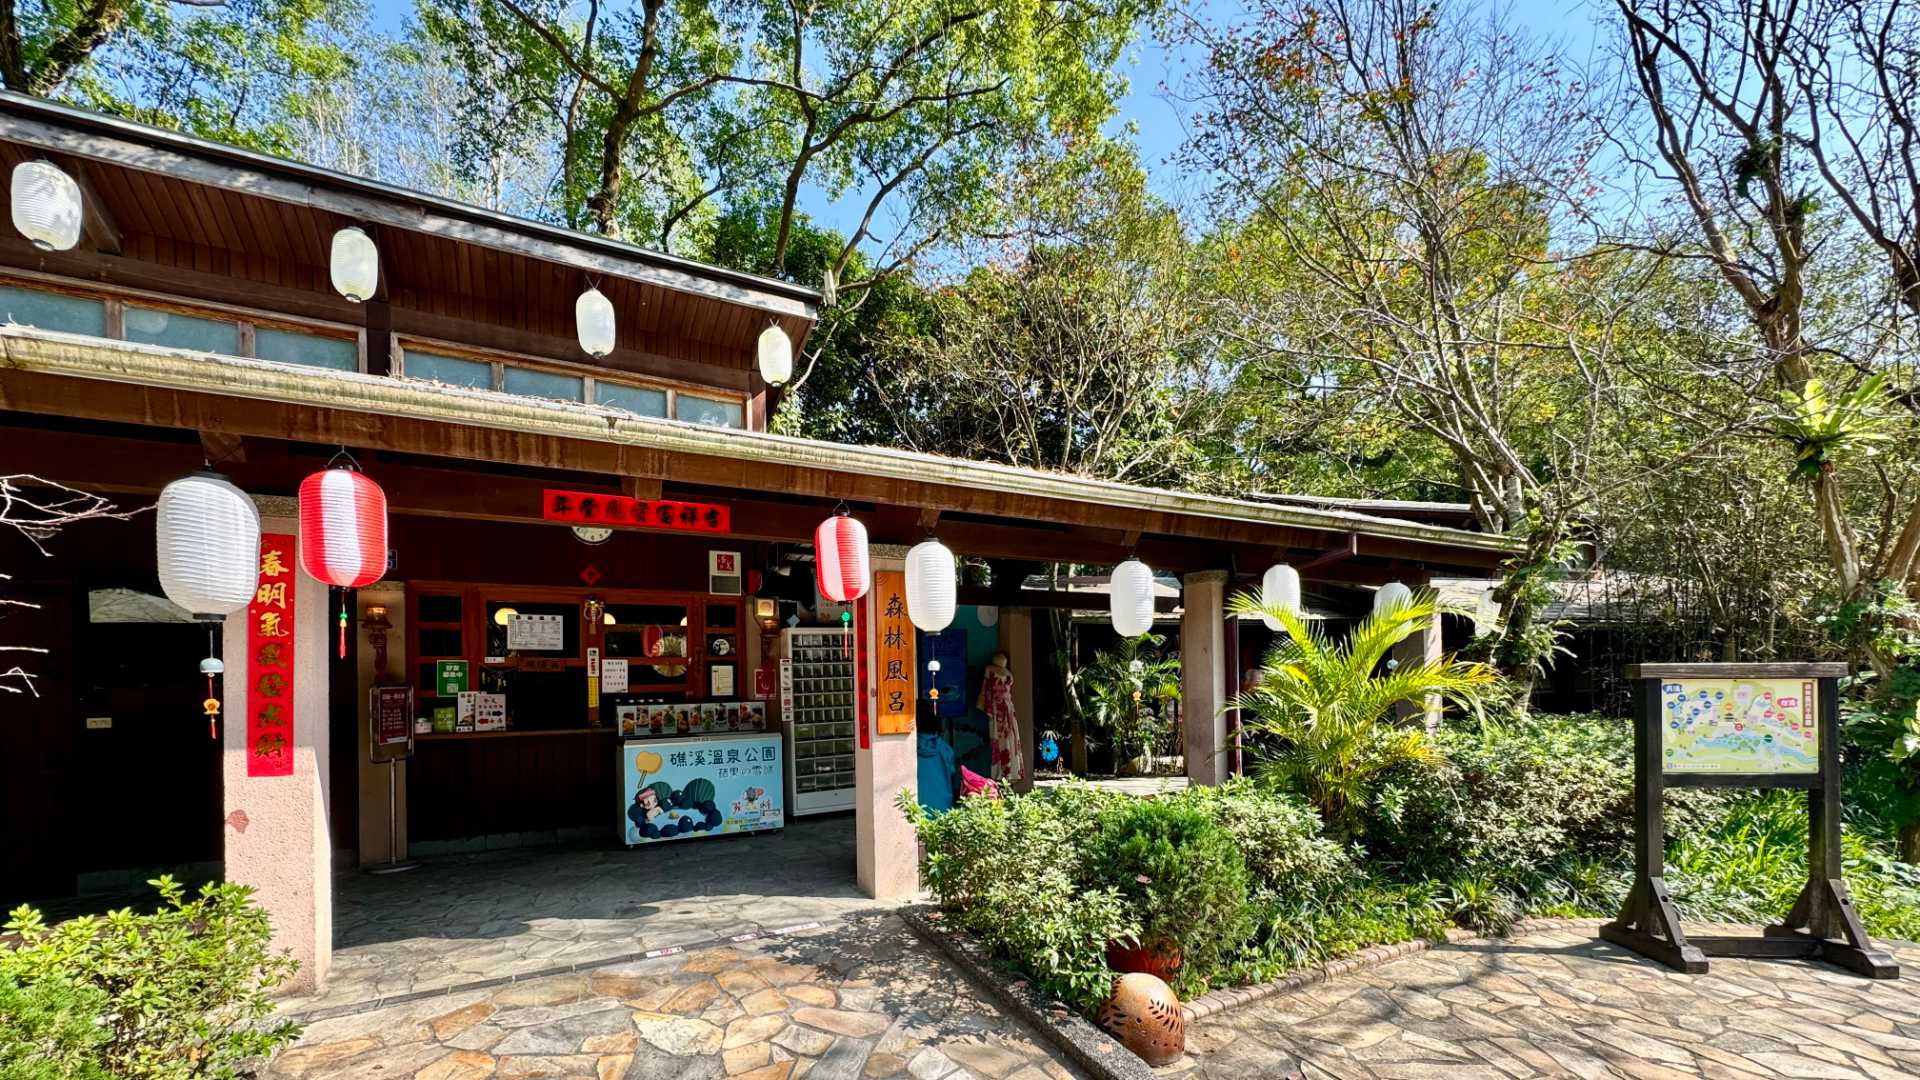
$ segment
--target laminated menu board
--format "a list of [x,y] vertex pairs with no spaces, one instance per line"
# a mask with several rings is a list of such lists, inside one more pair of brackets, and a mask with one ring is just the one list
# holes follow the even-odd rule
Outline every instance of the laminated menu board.
[[678,839],[778,829],[784,825],[782,741],[778,735],[738,736],[621,743],[621,835],[628,846]]
[[564,617],[556,614],[527,614],[515,613],[507,620],[507,648],[511,650],[532,651],[560,651],[564,649]]
[[464,732],[475,731],[501,731],[506,729],[506,713],[505,698],[503,694],[468,691],[457,695],[458,709],[455,730]]

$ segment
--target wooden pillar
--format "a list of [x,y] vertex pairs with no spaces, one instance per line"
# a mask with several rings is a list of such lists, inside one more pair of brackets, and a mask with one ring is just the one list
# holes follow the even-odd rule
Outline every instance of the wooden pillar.
[[1003,607],[998,614],[999,650],[1007,654],[1013,682],[1014,705],[1018,721],[1022,752],[1028,758],[1023,780],[1014,786],[1020,791],[1032,790],[1034,769],[1038,762],[1034,708],[1034,681],[1037,669],[1034,662],[1032,609],[1023,607],[1013,608]]
[[[245,611],[226,617],[223,635],[223,700],[224,870],[226,879],[252,887],[273,920],[272,948],[290,951],[301,967],[283,990],[295,994],[324,987],[330,967],[332,947],[331,842],[328,819],[329,717],[329,656],[335,642],[327,587],[297,570],[297,560],[288,560],[287,581],[294,600],[293,645],[292,775],[250,776],[249,697],[254,659],[249,653],[250,614]],[[282,497],[258,497],[263,534],[297,535],[295,500]]]
[[1181,653],[1182,709],[1185,720],[1185,755],[1187,776],[1195,784],[1216,784],[1227,778],[1230,762],[1224,710],[1226,695],[1224,604],[1228,578],[1227,571],[1199,571],[1185,576],[1182,601]]
[[374,763],[369,756],[371,736],[367,712],[371,688],[377,684],[373,648],[364,641],[364,630],[357,621],[371,604],[386,605],[393,628],[387,633],[385,685],[405,684],[414,677],[407,669],[407,602],[403,583],[382,581],[358,590],[356,622],[349,631],[362,636],[358,657],[358,693],[355,700],[358,816],[357,863],[361,866],[375,866],[407,858],[407,760],[396,761],[391,767],[393,814],[392,845],[389,834],[389,765]]
[[[883,696],[891,691],[883,676],[881,613],[895,591],[904,599],[904,548],[875,545],[870,552],[875,585],[861,601],[860,631],[865,638],[864,718],[866,746],[856,745],[856,868],[858,885],[868,895],[880,900],[905,900],[917,895],[919,888],[917,836],[896,802],[903,792],[913,798],[917,793],[917,746],[915,733],[880,735],[876,721]],[[910,622],[905,645],[908,669],[917,666]],[[918,673],[910,670],[906,692],[910,700],[917,699]]]
[[[1415,632],[1393,648],[1392,658],[1401,665],[1433,663],[1443,656],[1441,616],[1436,613],[1429,624],[1423,629]],[[1424,709],[1411,703],[1403,703],[1396,708],[1403,718],[1420,717],[1429,733],[1437,728],[1443,718],[1443,701],[1436,695],[1428,695]]]

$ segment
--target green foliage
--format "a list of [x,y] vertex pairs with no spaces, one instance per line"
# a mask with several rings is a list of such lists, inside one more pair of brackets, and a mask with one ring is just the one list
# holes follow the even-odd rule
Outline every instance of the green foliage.
[[1245,859],[1251,893],[1259,902],[1299,903],[1337,888],[1342,878],[1354,869],[1345,850],[1322,835],[1321,822],[1313,810],[1295,797],[1276,795],[1248,779],[1237,778],[1218,786],[1194,785],[1174,798],[1183,805],[1198,809],[1228,832]]
[[1205,991],[1222,966],[1226,956],[1244,941],[1249,929],[1249,887],[1247,869],[1236,838],[1200,808],[1179,800],[1129,800],[1105,815],[1090,858],[1100,881],[1142,914],[1137,943],[1156,948],[1164,942],[1178,946],[1183,960],[1175,979],[1175,989],[1185,997]]
[[1170,713],[1181,692],[1179,657],[1162,653],[1165,637],[1151,633],[1124,639],[1100,653],[1080,671],[1075,685],[1085,714],[1106,731],[1116,751],[1116,760],[1127,760],[1153,750],[1171,730]]
[[103,992],[54,976],[24,986],[0,964],[0,1075],[11,1080],[110,1080],[97,1055],[100,1046],[110,1037],[102,1020],[108,1006]]
[[[0,985],[12,984],[35,1011],[19,1026],[28,1036],[48,1041],[71,1061],[81,1062],[64,1074],[81,1077],[108,1074],[121,1080],[176,1080],[235,1077],[243,1060],[267,1055],[298,1037],[298,1024],[271,1021],[271,993],[296,970],[295,960],[269,950],[270,930],[266,911],[251,901],[252,890],[232,883],[207,884],[190,900],[178,883],[166,876],[153,881],[163,905],[153,914],[136,914],[130,908],[50,926],[30,907],[15,908],[4,929],[22,939],[15,949],[0,952]],[[80,1027],[98,1024],[99,1040],[91,1044],[80,1036]],[[0,1063],[18,1050],[0,1042]],[[0,1032],[14,1036],[8,1021],[0,1020]]]
[[1790,444],[1795,454],[1794,478],[1808,480],[1833,471],[1833,455],[1849,451],[1868,454],[1892,440],[1890,416],[1886,409],[1888,380],[1885,374],[1875,374],[1863,380],[1857,387],[1836,396],[1829,394],[1822,379],[1810,378],[1802,389],[1787,388],[1780,396],[1786,412],[1775,422],[1778,435]]
[[1360,836],[1395,771],[1435,760],[1436,751],[1421,730],[1398,723],[1393,712],[1400,704],[1424,705],[1430,699],[1475,706],[1498,681],[1490,668],[1445,657],[1432,662],[1386,665],[1392,649],[1439,616],[1431,595],[1369,616],[1337,644],[1297,612],[1265,605],[1259,597],[1241,593],[1229,604],[1233,613],[1254,612],[1280,622],[1288,635],[1265,657],[1259,684],[1236,698],[1257,776],[1270,786],[1303,794],[1337,836]]
[[1423,884],[1401,885],[1358,874],[1335,887],[1295,899],[1269,898],[1257,904],[1255,933],[1230,961],[1226,978],[1233,983],[1269,982],[1289,971],[1321,963],[1376,945],[1442,938],[1448,926],[1435,890]]
[[925,884],[960,927],[1030,975],[1039,988],[1089,1015],[1110,994],[1113,975],[1104,961],[1107,943],[1139,933],[1138,917],[1114,888],[1087,888],[1084,857],[1105,800],[1082,790],[1058,799],[1043,793],[999,799],[967,799],[945,814],[927,816],[910,792],[904,792],[899,805],[913,823],[926,850]]

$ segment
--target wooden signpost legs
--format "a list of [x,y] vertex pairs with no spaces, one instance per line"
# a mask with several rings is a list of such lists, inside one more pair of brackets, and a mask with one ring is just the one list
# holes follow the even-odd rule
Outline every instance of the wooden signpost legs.
[[[1900,970],[1889,954],[1873,949],[1842,879],[1837,679],[1819,678],[1819,771],[1808,791],[1810,852],[1808,881],[1783,923],[1764,928],[1763,937],[1687,937],[1664,881],[1664,793],[1669,778],[1663,773],[1661,678],[1640,678],[1635,699],[1635,799],[1636,867],[1634,884],[1618,917],[1599,931],[1604,939],[1689,974],[1707,973],[1709,956],[1821,959],[1873,979],[1897,979]],[[1674,777],[1676,785],[1715,785],[1719,781],[1695,774]],[[1744,786],[1756,778],[1729,777]]]

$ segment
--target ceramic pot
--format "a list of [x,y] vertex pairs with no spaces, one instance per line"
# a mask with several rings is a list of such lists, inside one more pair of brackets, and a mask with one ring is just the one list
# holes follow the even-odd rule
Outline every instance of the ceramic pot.
[[1162,939],[1146,945],[1132,944],[1118,940],[1110,942],[1107,947],[1106,956],[1108,966],[1116,972],[1148,974],[1169,982],[1183,962],[1183,956],[1178,944]]
[[1167,1065],[1180,1058],[1184,1052],[1184,1018],[1177,998],[1170,987],[1156,976],[1135,972],[1121,975],[1116,981],[1113,993],[1097,1014],[1098,1025],[1152,1067]]

